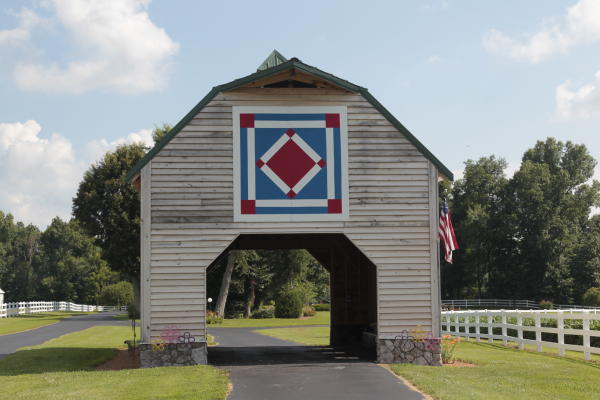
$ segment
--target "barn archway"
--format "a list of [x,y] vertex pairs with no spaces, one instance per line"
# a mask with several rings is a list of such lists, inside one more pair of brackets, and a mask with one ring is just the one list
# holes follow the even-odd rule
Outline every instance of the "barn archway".
[[[365,332],[375,333],[377,326],[377,298],[376,267],[344,234],[326,234],[311,233],[307,234],[243,234],[237,237],[231,244],[211,265],[209,269],[232,250],[274,250],[305,249],[330,273],[331,305],[330,340],[330,346],[365,345],[363,337]],[[370,347],[374,355],[375,347]],[[211,362],[211,357],[209,352],[209,362]]]

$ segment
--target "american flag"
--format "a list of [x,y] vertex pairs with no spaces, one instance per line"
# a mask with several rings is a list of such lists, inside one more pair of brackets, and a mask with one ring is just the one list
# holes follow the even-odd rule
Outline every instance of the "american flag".
[[454,231],[447,203],[445,200],[441,208],[439,225],[438,229],[440,238],[444,245],[445,251],[445,259],[448,263],[452,263],[452,251],[458,249],[458,245]]

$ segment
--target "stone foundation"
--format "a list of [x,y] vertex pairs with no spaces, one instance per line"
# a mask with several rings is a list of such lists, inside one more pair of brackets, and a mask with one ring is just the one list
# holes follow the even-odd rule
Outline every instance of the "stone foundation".
[[207,364],[207,344],[204,342],[193,342],[191,343],[168,343],[154,344],[144,343],[140,344],[140,362],[142,368],[169,366],[186,366],[200,364]]
[[383,364],[400,363],[405,363],[421,365],[441,366],[440,340],[436,338],[427,338],[417,339],[410,337],[398,337],[394,339],[378,339],[377,346],[378,362]]

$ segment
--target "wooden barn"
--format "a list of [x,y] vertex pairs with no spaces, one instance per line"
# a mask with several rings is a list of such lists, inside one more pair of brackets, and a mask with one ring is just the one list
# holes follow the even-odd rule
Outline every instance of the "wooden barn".
[[129,173],[128,178],[141,192],[141,289],[142,365],[147,366],[206,363],[206,269],[233,249],[307,249],[331,274],[331,344],[359,341],[366,331],[373,331],[379,361],[439,364],[440,308],[438,218],[438,179],[452,179],[452,173],[364,88],[274,51],[255,73],[213,88]]

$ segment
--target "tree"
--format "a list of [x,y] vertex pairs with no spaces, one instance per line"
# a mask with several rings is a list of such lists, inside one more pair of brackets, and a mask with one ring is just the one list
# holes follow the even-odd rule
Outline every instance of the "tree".
[[131,283],[126,281],[123,281],[104,287],[100,292],[98,296],[98,303],[102,305],[122,307],[120,306],[130,306],[133,302],[133,287]]
[[115,274],[108,267],[107,263],[101,257],[101,249],[94,244],[94,239],[86,235],[76,221],[64,222],[57,216],[41,235],[40,240],[41,249],[40,264],[37,270],[37,274],[40,280],[38,295],[45,300],[64,301],[70,301],[89,304],[95,303],[97,295],[104,286],[115,280]]
[[237,251],[230,251],[227,257],[227,263],[225,269],[221,282],[219,293],[216,303],[215,308],[215,312],[220,316],[224,316],[225,312],[225,308],[229,291],[235,261],[237,257],[238,253]]
[[129,279],[135,282],[139,281],[140,267],[140,211],[139,196],[132,185],[124,181],[125,174],[144,156],[146,150],[143,144],[138,143],[127,145],[120,145],[115,151],[106,153],[102,160],[89,168],[79,186],[76,196],[73,200],[73,215],[85,230],[89,234],[95,238],[97,243],[102,249],[102,256],[109,264],[112,270],[120,272],[123,279]]
[[556,302],[572,302],[577,291],[573,277],[574,257],[578,250],[578,244],[588,224],[591,207],[598,203],[600,196],[600,182],[586,183],[592,178],[596,162],[585,146],[548,138],[545,142],[538,141],[534,147],[525,152],[520,169],[515,174],[508,186],[508,203],[513,214],[514,228],[514,246],[519,258],[513,258],[513,280],[518,293],[522,296],[535,293],[538,298],[552,299]]
[[153,137],[154,142],[157,143],[161,140],[172,130],[172,126],[170,124],[164,123],[160,126],[155,126],[155,128],[152,135]]
[[444,296],[453,298],[468,297],[482,297],[487,293],[491,278],[495,257],[493,244],[497,239],[497,231],[495,227],[499,219],[498,212],[499,205],[502,199],[501,194],[507,184],[507,180],[504,173],[507,165],[505,160],[492,156],[480,158],[478,161],[466,160],[463,178],[456,181],[451,192],[451,202],[450,206],[453,221],[460,243],[460,251],[456,252],[454,264],[444,266],[442,270],[442,279]]

